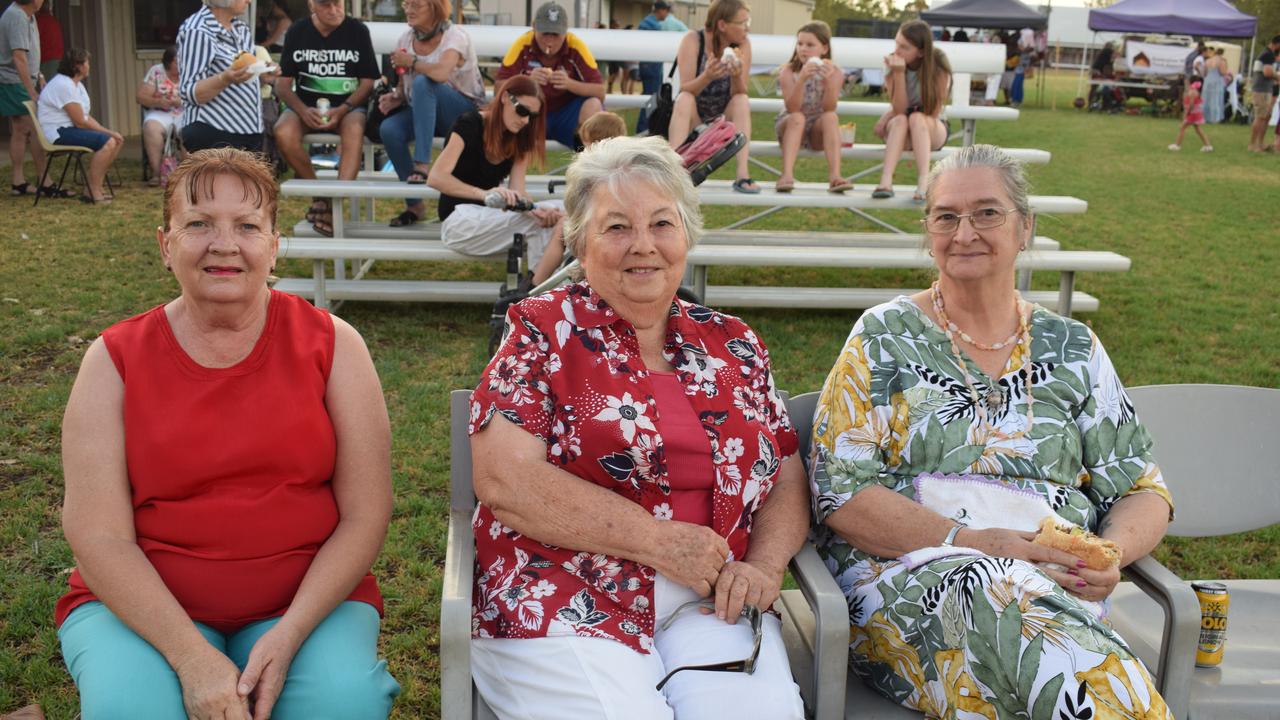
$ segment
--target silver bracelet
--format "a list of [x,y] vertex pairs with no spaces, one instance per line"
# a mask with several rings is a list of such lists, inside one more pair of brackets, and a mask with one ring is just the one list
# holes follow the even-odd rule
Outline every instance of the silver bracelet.
[[940,545],[944,547],[954,547],[954,542],[960,530],[966,526],[956,522],[952,527],[947,534],[944,540]]

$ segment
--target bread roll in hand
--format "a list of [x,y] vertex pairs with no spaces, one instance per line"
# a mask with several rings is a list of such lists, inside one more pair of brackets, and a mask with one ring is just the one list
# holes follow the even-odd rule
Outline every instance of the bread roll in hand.
[[1118,565],[1121,559],[1121,548],[1114,542],[1106,540],[1087,530],[1076,526],[1062,527],[1054,517],[1045,517],[1041,522],[1039,531],[1033,542],[1051,547],[1074,555],[1085,561],[1087,567],[1096,570],[1104,570]]

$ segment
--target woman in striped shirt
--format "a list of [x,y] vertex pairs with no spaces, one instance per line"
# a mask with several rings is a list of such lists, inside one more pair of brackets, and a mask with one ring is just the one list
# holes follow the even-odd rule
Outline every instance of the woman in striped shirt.
[[182,138],[185,148],[190,152],[213,147],[229,146],[251,151],[262,150],[262,124],[260,96],[254,73],[246,68],[232,69],[232,63],[240,53],[253,53],[251,28],[238,17],[246,10],[249,0],[204,0],[204,7],[184,21],[177,36],[180,69],[179,90],[183,103]]

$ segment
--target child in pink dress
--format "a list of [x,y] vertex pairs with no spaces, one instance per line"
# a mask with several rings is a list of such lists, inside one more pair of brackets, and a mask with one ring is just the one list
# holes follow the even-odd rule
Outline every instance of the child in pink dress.
[[1201,127],[1205,123],[1204,112],[1204,101],[1200,93],[1201,81],[1196,81],[1189,84],[1182,100],[1184,111],[1184,117],[1176,141],[1168,146],[1169,151],[1180,151],[1187,127],[1192,127],[1203,143],[1201,152],[1212,152],[1213,148]]

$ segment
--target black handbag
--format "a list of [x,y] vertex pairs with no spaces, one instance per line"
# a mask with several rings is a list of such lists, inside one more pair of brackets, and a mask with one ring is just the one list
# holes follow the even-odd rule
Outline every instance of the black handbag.
[[365,128],[365,136],[370,142],[381,143],[380,127],[383,121],[387,118],[409,109],[409,104],[407,99],[387,114],[381,113],[379,100],[382,96],[394,92],[394,87],[384,85],[373,92],[367,107],[367,114]]
[[[649,135],[658,135],[665,138],[669,137],[669,127],[674,107],[673,88],[670,80],[674,75],[678,65],[678,58],[673,64],[668,74],[668,81],[663,83],[658,92],[653,95],[645,107]],[[705,53],[705,36],[703,32],[698,32],[699,42],[698,59]]]

